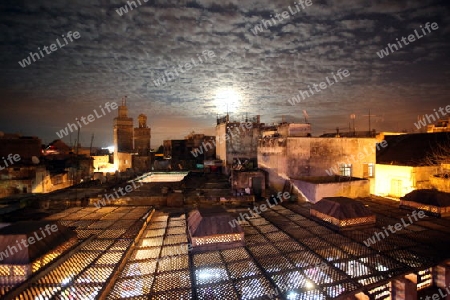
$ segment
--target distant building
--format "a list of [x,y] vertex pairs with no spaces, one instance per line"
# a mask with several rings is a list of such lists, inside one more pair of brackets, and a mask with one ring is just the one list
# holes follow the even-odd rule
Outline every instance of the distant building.
[[259,199],[265,195],[266,181],[265,172],[261,170],[243,170],[245,171],[231,170],[231,189],[234,196],[247,196],[252,195]]
[[[124,172],[128,169],[133,169],[138,172],[145,172],[150,170],[151,166],[151,155],[150,151],[151,129],[147,125],[147,116],[141,113],[138,118],[138,127],[133,128],[133,118],[128,117],[128,109],[126,105],[126,96],[122,100],[122,104],[118,108],[118,117],[114,118],[114,169],[120,172]],[[102,163],[101,164],[105,166],[104,159],[99,159]],[[106,171],[111,169],[108,165],[105,169]]]
[[128,116],[128,109],[126,105],[126,97],[122,100],[122,104],[118,108],[118,117],[114,118],[114,140],[115,152],[126,152],[131,153],[133,150],[133,119]]
[[116,170],[120,172],[124,172],[128,169],[132,168],[132,159],[133,155],[132,153],[122,152],[115,152],[114,157],[114,163]]
[[337,127],[335,132],[324,133],[318,137],[357,137],[364,138],[375,137],[377,134],[375,129],[374,129],[370,131],[350,131],[352,130],[346,131],[341,130]]
[[445,159],[445,155],[450,158],[450,133],[442,132],[435,133],[426,133],[384,136],[388,146],[377,153],[376,170],[377,174],[374,194],[381,196],[402,197],[413,190],[434,188],[440,190],[446,191],[445,186],[448,186],[449,179],[448,176],[440,176],[442,172],[445,173],[446,164],[440,159]]
[[131,168],[132,162],[131,155],[133,151],[133,119],[128,116],[128,109],[126,105],[126,96],[122,100],[122,104],[118,108],[118,117],[114,118],[114,163],[117,171],[124,172],[127,168]]
[[20,155],[22,161],[31,161],[33,156],[38,157],[42,156],[42,144],[41,139],[36,137],[26,136],[22,136],[18,134],[6,134],[0,131],[0,157],[6,157],[10,154],[16,154]]
[[54,140],[45,147],[44,148],[43,153],[44,157],[49,155],[54,156],[56,155],[62,157],[66,156],[70,154],[77,153],[80,155],[83,155],[90,156],[90,148],[88,147],[81,147],[81,145],[80,144],[71,146],[67,145],[65,142],[60,139],[55,139],[57,140]]
[[151,129],[147,125],[147,116],[141,113],[138,117],[138,127],[134,129],[134,149],[135,153],[132,157],[132,167],[135,171],[142,172],[146,172],[151,170],[151,162],[152,162],[150,150],[151,134]]
[[134,129],[134,146],[135,152],[137,152],[140,156],[144,155],[145,156],[149,155],[150,149],[151,134],[151,130],[147,125],[147,116],[143,114],[140,114],[138,118],[138,127]]
[[[42,155],[42,149],[41,140],[36,137],[26,137],[16,134],[5,134],[1,132],[0,135],[0,197],[4,197],[16,194],[31,193],[35,188],[37,183],[46,176],[46,169],[44,165],[40,165],[40,159]],[[8,160],[8,158],[16,158]]]
[[275,137],[279,136],[290,137],[306,137],[311,136],[311,125],[308,123],[289,123],[283,122],[283,123],[275,125],[265,127],[262,136],[265,137]]
[[195,169],[195,160],[189,151],[187,147],[187,140],[163,140],[164,153],[162,157],[155,157],[155,161],[161,161],[165,160],[167,162],[156,162],[159,168],[166,168],[172,170]]
[[189,156],[189,152],[186,146],[186,140],[163,140],[164,154],[163,158],[168,159],[185,160],[190,158]]
[[256,169],[258,165],[257,160],[257,153],[258,141],[262,135],[264,124],[260,122],[260,117],[257,116],[251,120],[246,119],[245,122],[229,121],[229,114],[224,117],[217,119],[216,132],[216,158],[222,161],[223,171],[226,174],[230,174],[231,169],[235,169],[239,170],[246,169],[251,170]]
[[199,133],[192,132],[182,140],[163,140],[164,154],[164,159],[169,160],[172,168],[177,170],[180,169],[196,169],[202,167],[205,160],[214,160],[215,156],[216,146],[215,136],[209,136]]
[[116,170],[113,159],[114,159],[112,155],[106,154],[104,155],[96,155],[92,156],[93,162],[93,171],[95,172],[110,173],[114,173]]
[[[291,137],[279,135],[274,137],[265,137],[259,140],[258,155],[258,166],[267,172],[269,185],[276,190],[286,190],[286,186],[296,186],[297,192],[306,195],[307,199],[313,202],[320,196],[327,196],[332,197],[341,196],[352,197],[362,195],[368,195],[373,183],[375,174],[376,150],[376,138],[337,138],[315,137]],[[365,180],[353,180],[353,178],[361,178]]]
[[152,154],[152,153],[147,154],[149,155],[132,155],[132,168],[137,172],[142,173],[147,172],[151,170]]
[[450,118],[446,118],[448,119],[444,119],[438,120],[436,124],[432,124],[427,126],[427,131],[428,133],[445,132],[450,132]]
[[46,166],[47,174],[47,178],[43,179],[41,183],[44,182],[41,189],[39,189],[39,185],[35,191],[33,188],[33,192],[48,192],[66,187],[72,185],[77,184],[85,180],[90,180],[93,169],[93,160],[89,154],[80,154],[80,151],[72,151],[71,147],[70,147],[61,140],[55,140],[45,148],[44,155],[42,162]]
[[[92,159],[88,156],[80,155],[76,155],[72,152],[70,147],[60,140],[55,140],[47,146],[42,147],[40,139],[33,137],[24,137],[9,134],[0,136],[0,197],[4,197],[16,194],[37,193],[46,193],[65,188],[78,183],[84,180],[89,180],[92,172]],[[10,157],[15,157],[14,161],[9,160]]]
[[0,171],[0,198],[17,194],[21,194],[47,192],[54,190],[52,186],[60,186],[61,189],[69,186],[67,174],[60,174],[60,176],[55,176],[51,177],[49,173],[46,169],[45,165],[35,165],[18,163],[11,167]]
[[210,160],[215,158],[216,148],[216,136],[209,136],[202,134],[192,132],[192,133],[185,137],[186,143],[186,147],[190,154],[191,154],[191,158],[195,158],[199,162],[203,162],[205,159]]

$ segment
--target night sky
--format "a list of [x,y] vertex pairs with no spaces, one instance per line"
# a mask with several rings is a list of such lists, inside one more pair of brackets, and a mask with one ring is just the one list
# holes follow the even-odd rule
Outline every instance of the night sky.
[[[368,110],[374,115],[371,125],[378,130],[413,130],[417,117],[449,104],[450,12],[448,1],[416,1],[312,0],[310,6],[297,4],[298,12],[293,1],[258,0],[220,1],[199,0],[195,1],[136,1],[132,11],[126,1],[91,0],[5,1],[0,2],[0,97],[0,131],[38,136],[46,143],[58,138],[55,133],[82,116],[87,116],[107,102],[119,102],[127,94],[130,116],[136,120],[140,113],[146,114],[152,131],[152,148],[157,148],[164,139],[180,139],[192,131],[213,134],[217,114],[225,114],[227,107],[234,119],[240,120],[246,115],[260,115],[263,122],[298,121],[303,121],[303,109],[307,112],[315,135],[333,131],[337,126],[347,129],[350,114],[356,114],[356,130],[368,130]],[[110,146],[113,139],[112,123],[118,111],[113,111],[80,128],[82,146],[88,146],[91,134],[95,134],[94,146]],[[293,106],[287,101],[302,91],[333,76],[339,69],[348,71],[350,75]],[[383,58],[378,57],[377,52],[413,33],[415,29],[422,37]],[[62,45],[23,68],[19,63],[32,53],[56,43],[57,38]],[[254,35],[254,27],[274,17],[276,24]],[[173,73],[173,80],[157,87],[155,81],[165,75],[164,71]],[[439,28],[424,35],[420,29],[428,22],[436,23]],[[68,31],[79,33],[79,39],[67,40]],[[124,6],[130,11],[120,16],[116,11]],[[279,21],[274,14],[288,12]],[[230,99],[227,106],[224,98]]]

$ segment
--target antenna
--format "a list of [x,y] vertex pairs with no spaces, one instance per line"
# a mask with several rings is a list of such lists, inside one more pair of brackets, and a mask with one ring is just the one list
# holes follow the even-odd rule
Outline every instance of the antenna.
[[90,153],[89,151],[91,157],[92,155],[92,149],[94,137],[94,132],[91,137],[90,148]]
[[369,114],[367,115],[362,115],[367,117],[369,118],[368,121],[369,125],[368,123],[369,127],[369,136],[372,136],[371,129],[371,117],[373,117],[377,115],[372,115],[370,111],[370,108],[369,110]]
[[[79,138],[80,140],[80,127],[78,127],[77,134],[76,150],[76,155],[78,156],[79,147],[80,143]],[[77,118],[76,120],[78,120]]]
[[310,124],[308,122],[308,117],[309,117],[306,111],[307,110],[303,110],[304,120],[306,124]]

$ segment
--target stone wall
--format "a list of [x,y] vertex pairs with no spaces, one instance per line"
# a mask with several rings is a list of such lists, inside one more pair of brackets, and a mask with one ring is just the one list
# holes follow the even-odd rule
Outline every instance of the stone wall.
[[118,171],[121,172],[125,172],[128,168],[132,168],[132,154],[130,153],[120,152],[116,152],[114,156],[114,163],[117,168]]
[[428,166],[420,167],[403,166],[391,165],[377,164],[375,168],[376,180],[374,195],[381,196],[401,197],[410,192],[417,189],[431,188],[430,178],[436,171],[436,167],[432,167]]
[[288,161],[286,143],[280,142],[276,139],[271,139],[266,141],[261,140],[258,149],[258,154],[257,158],[259,167],[270,172],[274,172],[278,174],[287,174],[288,168]]
[[[241,193],[245,193],[245,188],[249,188],[251,194],[257,193],[258,190],[260,190],[259,196],[265,194],[265,188],[266,182],[265,177],[265,173],[261,171],[246,171],[242,172],[236,171],[232,171],[232,190],[234,195]],[[259,178],[260,182],[261,182],[261,186],[255,187],[253,186],[253,182],[254,178]]]
[[219,124],[216,127],[216,141],[217,145],[216,150],[216,158],[223,161],[225,167],[223,170],[226,174],[230,174],[230,169],[235,159],[247,159],[251,161],[257,161],[257,152],[258,142],[261,136],[261,129],[263,124],[259,123],[245,122],[228,122]]
[[139,173],[151,171],[151,156],[141,156],[133,155],[132,158],[132,165],[134,170]]
[[339,174],[339,164],[352,164],[352,172],[351,176],[355,177],[364,178],[364,173],[363,164],[368,163],[376,163],[376,138],[287,138],[287,160],[289,167],[287,175],[292,178],[297,178],[303,176],[326,176],[332,174]]
[[[314,203],[320,200],[324,197],[340,197],[338,196],[353,198],[362,197],[366,197],[370,196],[370,181],[365,179],[361,180],[353,180],[349,181],[347,180],[339,182],[320,183],[316,183],[302,180],[293,180],[294,185],[297,187],[310,202]],[[320,176],[315,178],[320,179]]]
[[309,176],[330,176],[336,174],[340,175],[340,164],[351,164],[351,176],[361,178],[368,177],[367,169],[364,169],[364,165],[370,163],[375,166],[376,158],[376,138],[326,138],[304,137],[276,137],[260,139],[258,150],[258,166],[267,172],[269,177],[268,184],[272,187],[282,188],[283,180],[296,179]]
[[450,193],[450,178],[430,176],[430,183],[431,187],[436,189],[440,191]]

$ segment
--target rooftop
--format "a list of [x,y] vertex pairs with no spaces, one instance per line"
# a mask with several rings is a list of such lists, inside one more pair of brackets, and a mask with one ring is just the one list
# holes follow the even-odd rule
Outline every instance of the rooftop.
[[372,212],[365,206],[364,206],[362,202],[353,200],[354,199],[343,197],[324,197],[323,199],[316,203],[312,205],[312,208],[321,211],[321,212],[339,219],[345,219],[363,217],[371,216]]
[[[341,232],[335,231],[314,221],[310,215],[311,203],[277,205],[263,213],[240,222],[245,234],[245,246],[224,250],[217,250],[194,253],[190,251],[187,232],[186,215],[184,208],[167,212],[155,211],[150,207],[136,207],[72,208],[48,218],[67,226],[75,226],[80,243],[65,260],[55,262],[50,272],[27,283],[20,295],[25,299],[34,299],[38,294],[62,299],[69,294],[80,299],[92,299],[97,295],[105,295],[105,299],[123,299],[127,297],[134,299],[188,299],[253,299],[274,295],[281,299],[332,299],[361,292],[385,300],[389,282],[397,276],[413,273],[418,274],[418,287],[423,288],[431,284],[430,268],[450,257],[450,218],[425,217],[395,233],[367,247],[365,241],[388,226],[401,222],[410,211],[399,209],[398,202],[382,199],[364,198],[359,200],[376,214],[376,223],[373,227]],[[0,296],[11,288],[2,288]]]
[[436,190],[429,189],[425,190],[415,190],[411,192],[400,198],[400,199],[404,200],[417,202],[423,204],[436,206],[441,207],[445,207],[450,206],[450,194]]

